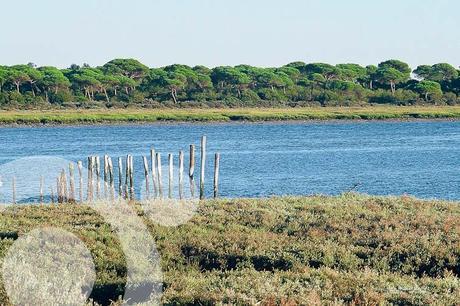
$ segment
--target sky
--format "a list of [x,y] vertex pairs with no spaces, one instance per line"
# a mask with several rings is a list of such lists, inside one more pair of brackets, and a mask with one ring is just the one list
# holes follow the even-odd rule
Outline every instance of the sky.
[[135,58],[152,68],[176,63],[209,66],[247,64],[266,67],[280,66],[293,61],[339,63],[377,64],[383,60],[395,58],[407,61],[414,69],[417,65],[448,62],[458,67],[460,63],[460,17],[460,1],[456,0],[72,0],[24,0],[20,1],[4,1],[0,7],[0,65],[9,65],[32,62],[40,66],[51,65],[64,68],[73,63],[80,64],[87,63],[93,66],[102,65],[113,58]]

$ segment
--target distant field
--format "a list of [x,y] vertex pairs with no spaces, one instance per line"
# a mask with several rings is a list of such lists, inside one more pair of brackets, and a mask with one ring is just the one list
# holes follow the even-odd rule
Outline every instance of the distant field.
[[163,122],[167,121],[178,122],[219,122],[242,121],[275,121],[298,120],[351,120],[432,119],[453,119],[460,118],[460,106],[444,106],[416,107],[376,106],[374,107],[328,107],[322,108],[318,107],[306,108],[251,108],[227,109],[145,109],[83,110],[25,111],[0,111],[0,125],[17,124],[29,125],[52,124],[81,124],[153,122]]
[[[352,194],[336,197],[311,197],[259,199],[235,199],[203,202],[197,215],[188,223],[178,227],[163,227],[145,220],[161,254],[164,277],[164,293],[162,302],[166,305],[300,305],[387,305],[457,305],[460,298],[460,204],[439,201],[422,201],[407,197],[374,197]],[[83,240],[93,255],[97,271],[97,278],[93,296],[97,301],[106,303],[122,294],[126,277],[125,260],[113,231],[91,208],[72,205],[57,207],[45,207],[31,206],[11,208],[0,214],[0,262],[16,238],[39,226],[55,226],[71,231]],[[0,282],[0,304],[8,304],[3,286]]]

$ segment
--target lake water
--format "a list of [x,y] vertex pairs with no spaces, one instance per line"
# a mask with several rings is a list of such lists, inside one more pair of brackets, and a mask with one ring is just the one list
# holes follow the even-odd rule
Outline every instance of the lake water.
[[215,124],[193,125],[185,124],[77,127],[0,128],[0,165],[22,157],[37,156],[56,156],[76,161],[81,160],[92,154],[108,154],[113,157],[124,156],[129,153],[135,155],[136,181],[140,186],[143,176],[141,155],[147,155],[151,146],[162,152],[165,166],[167,153],[175,153],[175,163],[177,164],[177,152],[182,149],[188,152],[188,144],[195,143],[199,153],[199,143],[201,135],[208,135],[207,193],[211,195],[213,152],[221,152],[221,195],[225,197],[262,197],[276,195],[340,194],[354,188],[359,192],[380,195],[395,195],[408,194],[423,198],[435,198],[460,200],[460,122],[333,122],[238,124]]

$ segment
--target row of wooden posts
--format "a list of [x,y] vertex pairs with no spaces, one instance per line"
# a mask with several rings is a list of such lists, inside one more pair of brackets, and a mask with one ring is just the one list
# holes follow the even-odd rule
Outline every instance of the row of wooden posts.
[[[103,161],[103,172],[101,176],[101,161],[99,156],[90,156],[87,160],[87,188],[85,196],[83,192],[84,179],[83,174],[83,161],[77,161],[79,193],[78,202],[84,202],[85,197],[87,202],[103,199],[114,200],[117,193],[120,199],[135,200],[134,170],[133,155],[127,155],[125,160],[118,158],[118,188],[116,192],[115,185],[114,166],[110,156],[104,154]],[[143,156],[145,184],[145,197],[150,198],[163,198],[163,180],[161,154],[152,148],[150,152],[150,166],[148,156]],[[64,168],[56,179],[56,189],[50,187],[51,202],[66,203],[77,202],[74,163],[69,163],[68,177]],[[200,200],[205,198],[205,175],[206,153],[206,135],[201,138],[201,157],[199,191]],[[195,198],[195,145],[190,145],[189,157],[189,179],[191,196]],[[214,160],[214,171],[213,192],[214,198],[218,198],[219,188],[220,154],[216,152]],[[179,198],[184,199],[184,151],[179,151]],[[168,197],[172,199],[174,187],[173,154],[168,154],[169,171],[168,176]],[[40,203],[44,203],[44,178],[43,175],[40,179]],[[13,203],[16,203],[16,181],[13,177]]]

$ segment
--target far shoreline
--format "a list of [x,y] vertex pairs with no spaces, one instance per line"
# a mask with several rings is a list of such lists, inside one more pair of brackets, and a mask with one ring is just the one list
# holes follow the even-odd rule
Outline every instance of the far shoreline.
[[460,118],[395,118],[391,119],[327,119],[321,120],[317,119],[305,120],[276,120],[254,121],[247,120],[229,121],[155,121],[151,122],[147,121],[138,121],[134,122],[120,121],[104,121],[92,123],[79,122],[71,123],[14,123],[4,124],[0,123],[0,129],[7,128],[60,128],[83,127],[91,128],[94,127],[117,127],[168,126],[177,126],[181,125],[186,126],[196,125],[194,126],[227,125],[256,125],[309,124],[340,124],[391,123],[411,123],[424,122],[428,123],[443,122],[459,122]]
[[367,106],[365,107],[313,107],[291,108],[215,108],[199,109],[195,108],[185,109],[97,109],[92,110],[72,109],[46,110],[42,111],[36,110],[17,110],[0,111],[0,128],[49,127],[93,126],[178,125],[239,124],[277,124],[290,123],[294,124],[313,123],[376,122],[419,122],[460,121],[460,106]]

